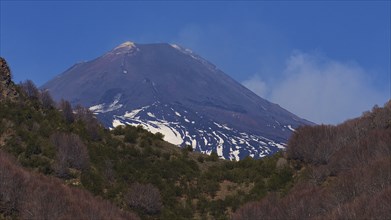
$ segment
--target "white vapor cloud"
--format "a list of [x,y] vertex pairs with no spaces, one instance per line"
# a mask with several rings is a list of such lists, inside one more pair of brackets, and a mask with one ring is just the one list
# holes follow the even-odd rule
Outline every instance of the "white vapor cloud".
[[[273,102],[278,104],[295,114],[316,123],[336,124],[361,115],[364,111],[369,110],[376,104],[383,105],[387,100],[386,92],[379,91],[376,87],[371,84],[370,73],[355,63],[337,61],[320,56],[316,54],[310,54],[299,52],[294,52],[287,60],[285,68],[282,74],[282,80],[266,87],[267,84],[261,81],[259,77],[253,77],[242,84],[259,95],[268,94],[266,98]],[[269,91],[263,91],[268,87]]]
[[179,43],[183,45],[186,45],[186,47],[194,49],[195,48],[199,48],[203,41],[204,41],[205,35],[205,29],[195,24],[188,24],[180,30],[178,34],[177,39],[174,40],[175,43]]
[[258,75],[254,75],[249,79],[242,82],[243,85],[252,91],[259,96],[264,98],[268,96],[267,95],[268,89],[266,84]]

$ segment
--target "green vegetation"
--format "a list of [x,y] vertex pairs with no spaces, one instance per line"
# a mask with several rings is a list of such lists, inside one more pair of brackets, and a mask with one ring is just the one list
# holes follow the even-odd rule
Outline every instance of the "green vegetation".
[[30,81],[23,84],[20,90],[22,94],[19,101],[1,101],[0,119],[2,122],[0,128],[0,148],[13,155],[25,167],[32,171],[59,178],[70,186],[88,190],[95,195],[109,200],[121,209],[135,212],[144,219],[187,219],[191,218],[206,219],[228,219],[233,212],[245,202],[261,198],[271,191],[282,192],[292,185],[292,171],[290,167],[276,168],[277,161],[281,154],[261,160],[254,160],[250,158],[237,162],[219,160],[215,151],[209,156],[192,151],[191,145],[182,149],[163,141],[163,135],[149,133],[141,127],[118,127],[110,131],[102,127],[88,110],[78,106],[72,109],[67,101],[60,101],[57,109],[46,92],[44,101],[40,93]]
[[[259,219],[373,219],[388,219],[391,214],[391,100],[383,108],[375,107],[360,118],[348,121],[338,126],[319,126],[298,128],[289,141],[287,151],[261,160],[246,158],[238,162],[220,160],[214,151],[210,156],[194,152],[190,146],[181,149],[164,141],[162,133],[152,134],[140,127],[126,126],[108,130],[101,126],[90,111],[80,106],[72,107],[69,102],[63,100],[56,104],[47,91],[39,91],[31,81],[27,81],[18,86],[7,82],[5,91],[0,83],[0,132],[0,219],[139,219]],[[9,98],[5,94],[13,94]]]

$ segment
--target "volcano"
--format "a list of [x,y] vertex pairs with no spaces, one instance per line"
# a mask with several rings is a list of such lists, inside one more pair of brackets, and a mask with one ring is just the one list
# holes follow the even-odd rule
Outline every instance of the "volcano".
[[278,105],[261,98],[230,77],[211,63],[188,49],[172,44],[161,43],[157,44],[139,44],[131,42],[125,42],[102,56],[90,61],[76,64],[42,86],[43,90],[47,88],[56,100],[65,99],[70,101],[72,105],[80,104],[89,108],[106,127],[111,128],[120,125],[141,125],[146,129],[154,133],[159,132],[163,134],[165,140],[182,147],[190,145],[195,150],[206,153],[216,152],[220,158],[238,160],[248,156],[258,158],[272,154],[283,148],[294,129],[301,125],[312,124],[282,108]]

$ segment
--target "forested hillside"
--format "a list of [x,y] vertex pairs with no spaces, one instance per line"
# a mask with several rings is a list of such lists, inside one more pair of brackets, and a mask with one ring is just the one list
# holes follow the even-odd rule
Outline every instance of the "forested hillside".
[[124,126],[109,130],[103,127],[89,110],[79,106],[72,106],[65,100],[55,104],[48,92],[38,90],[32,81],[26,81],[16,86],[12,81],[5,61],[1,60],[0,85],[0,219],[185,219],[389,219],[391,212],[391,101],[383,107],[375,107],[361,117],[336,126],[324,125],[298,128],[290,140],[286,151],[260,160],[248,158],[238,161],[219,160],[216,152],[209,156],[192,151],[191,147],[181,149],[162,140],[163,135],[149,133],[141,127]]
[[1,189],[0,194],[0,219],[139,219],[137,216],[129,212],[123,212],[108,201],[95,197],[90,193],[84,190],[79,189],[75,187],[68,187],[58,179],[27,171],[19,166],[13,158],[0,151],[0,185]]
[[[10,219],[43,218],[51,219],[66,218],[117,219],[123,217],[131,219],[135,217],[134,212],[143,219],[229,219],[233,212],[246,202],[260,199],[269,192],[286,191],[292,186],[292,169],[285,166],[280,154],[261,160],[255,160],[248,158],[238,162],[219,160],[216,152],[209,156],[191,151],[191,147],[181,149],[162,140],[163,135],[150,133],[140,127],[118,127],[110,131],[101,126],[90,111],[80,106],[72,107],[69,102],[63,100],[59,103],[55,103],[48,92],[38,90],[32,81],[26,81],[16,86],[9,80],[8,84],[0,89],[15,91],[12,96],[3,94],[0,103],[0,123],[1,182],[8,185],[0,186],[0,218]],[[11,194],[20,189],[21,194]]]
[[285,195],[271,193],[259,201],[248,203],[235,212],[233,219],[370,219],[390,219],[391,213],[391,100],[382,108],[375,106],[371,112],[366,112],[359,118],[347,121],[337,126],[323,125],[311,127],[303,127],[296,131],[289,141],[286,154],[291,167],[295,169],[294,173],[296,181],[291,190]]

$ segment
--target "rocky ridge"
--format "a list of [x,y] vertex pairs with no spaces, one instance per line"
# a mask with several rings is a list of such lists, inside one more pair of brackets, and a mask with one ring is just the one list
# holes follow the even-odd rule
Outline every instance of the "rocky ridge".
[[11,100],[16,98],[17,96],[18,98],[18,93],[16,89],[15,85],[12,80],[11,72],[7,63],[5,59],[1,57],[0,58],[0,101],[9,99]]

